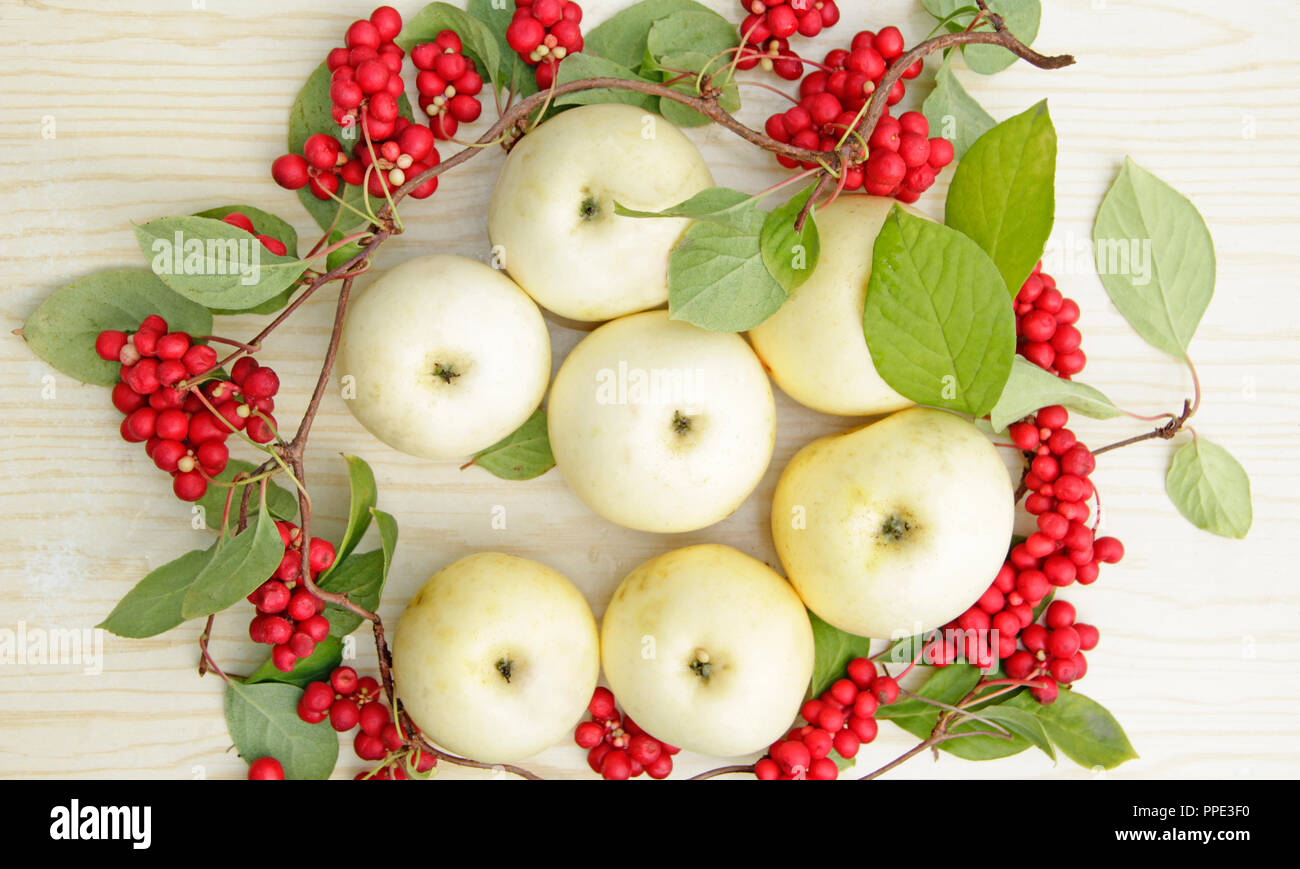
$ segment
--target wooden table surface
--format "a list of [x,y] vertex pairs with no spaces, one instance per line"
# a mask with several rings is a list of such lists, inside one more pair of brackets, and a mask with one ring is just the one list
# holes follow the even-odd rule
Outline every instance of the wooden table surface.
[[[1294,730],[1300,715],[1300,635],[1295,560],[1300,459],[1296,441],[1299,397],[1300,65],[1291,49],[1300,10],[1291,0],[1059,0],[1047,3],[1037,48],[1077,55],[1077,67],[1048,73],[1021,65],[991,78],[959,70],[971,93],[999,120],[1047,96],[1060,138],[1055,244],[1086,240],[1101,197],[1127,154],[1189,196],[1204,214],[1217,246],[1218,292],[1191,347],[1206,393],[1196,430],[1230,448],[1253,476],[1255,522],[1248,541],[1228,541],[1192,529],[1167,501],[1162,481],[1174,444],[1156,441],[1106,455],[1095,476],[1105,502],[1104,531],[1124,539],[1128,557],[1070,597],[1103,634],[1081,689],[1115,712],[1141,756],[1106,777],[1297,777],[1300,773]],[[284,151],[287,110],[305,77],[364,8],[361,4],[238,0],[68,1],[0,6],[0,244],[0,464],[5,482],[0,498],[0,632],[92,627],[148,570],[207,540],[139,446],[122,443],[106,391],[58,374],[10,335],[53,289],[98,269],[143,263],[130,224],[239,201],[281,214],[307,239],[314,228],[294,197],[269,181],[269,161]],[[567,574],[586,592],[598,616],[623,573],[653,554],[693,542],[718,541],[774,561],[766,520],[775,479],[794,450],[815,436],[854,424],[804,410],[780,396],[777,452],[765,481],[737,514],[710,529],[667,537],[629,531],[592,517],[555,471],[524,485],[398,454],[363,432],[331,390],[313,432],[308,471],[322,533],[336,538],[343,528],[348,490],[340,451],[362,455],[377,472],[381,505],[401,522],[401,542],[380,613],[391,621],[432,571],[469,552],[492,548],[542,560]],[[0,660],[0,776],[241,777],[245,768],[225,732],[220,682],[195,675],[197,623],[146,641],[103,636],[102,667]],[[1191,386],[1185,369],[1136,338],[1109,302],[1089,264],[1075,263],[1057,278],[1082,307],[1088,381],[1137,413],[1177,410]],[[433,250],[486,258],[485,207],[502,156],[493,152],[446,176],[436,197],[403,210],[409,231],[383,248],[380,269]],[[329,292],[311,301],[271,340],[261,356],[283,376],[282,422],[297,420],[320,363],[334,302]],[[1099,774],[1031,752],[988,764],[919,757],[892,774],[897,777],[1093,777]],[[693,132],[722,184],[758,191],[780,176],[769,159],[718,128]],[[862,28],[897,23],[911,42],[933,25],[916,0],[841,0],[844,21],[817,45],[822,52]],[[217,619],[213,651],[235,673],[253,667],[263,652],[246,638],[247,613],[237,608]],[[587,774],[580,749],[564,744],[528,764],[544,774]],[[861,754],[864,771],[890,759],[914,741],[896,727],[882,726],[880,739]],[[1077,420],[1078,434],[1094,445],[1141,431],[1137,423]],[[755,90],[741,116],[759,126],[777,99]],[[251,337],[261,317],[220,319],[221,334]],[[626,5],[622,0],[588,0],[587,28]],[[941,216],[947,171],[920,206]],[[557,363],[581,334],[553,328]],[[356,634],[357,665],[374,668],[368,634]],[[336,774],[348,777],[362,767],[345,745]],[[707,769],[708,759],[683,755],[679,771]],[[709,3],[735,19],[735,0]],[[492,527],[501,507],[507,527]]]

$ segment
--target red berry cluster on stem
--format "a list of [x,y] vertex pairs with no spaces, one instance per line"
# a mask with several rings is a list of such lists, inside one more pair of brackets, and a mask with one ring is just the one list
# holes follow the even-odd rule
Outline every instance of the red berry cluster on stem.
[[1099,642],[1099,630],[1091,625],[1077,622],[1076,608],[1065,600],[1054,600],[1045,610],[1043,623],[1030,624],[1021,634],[1020,641],[1023,646],[1006,659],[1003,665],[1008,678],[1019,680],[1038,680],[1030,690],[1034,697],[1045,705],[1053,702],[1059,694],[1059,685],[1071,683],[1083,677],[1087,671],[1087,662],[1083,652],[1093,650]]
[[1014,307],[1017,321],[1018,353],[1029,361],[1066,380],[1083,370],[1087,358],[1081,349],[1081,333],[1075,325],[1080,318],[1080,308],[1074,301],[1063,296],[1052,276],[1042,272],[1042,263],[1038,262],[1016,296]]
[[358,677],[355,668],[341,665],[332,671],[327,681],[310,682],[305,688],[298,706],[298,715],[305,722],[315,724],[327,719],[335,731],[345,733],[359,727],[352,746],[358,758],[369,762],[384,761],[377,768],[356,775],[356,780],[406,780],[409,776],[407,764],[419,774],[429,773],[436,765],[436,757],[426,750],[412,747],[403,736],[388,708],[381,702],[382,688],[377,680],[370,676]]
[[213,379],[181,389],[176,385],[211,373],[217,365],[217,354],[209,345],[198,344],[185,332],[169,332],[165,319],[151,314],[133,334],[111,329],[98,334],[94,349],[103,360],[121,362],[120,380],[110,393],[113,404],[125,417],[119,429],[124,440],[133,443],[144,442],[146,453],[160,469],[172,475],[174,494],[184,501],[196,501],[205,495],[210,480],[226,469],[230,454],[225,441],[234,432],[243,431],[254,441],[265,444],[274,438],[273,398],[280,384],[273,370],[267,367],[245,387],[235,371],[245,375],[258,365],[251,357],[244,357],[232,368],[232,381]]
[[[314,134],[304,142],[302,154],[284,154],[272,164],[272,177],[280,186],[294,191],[305,187],[319,200],[335,198],[342,183],[365,187],[372,196],[382,197],[440,161],[434,139],[454,136],[458,122],[477,119],[482,80],[469,60],[462,55],[459,38],[449,30],[439,34],[435,42],[423,44],[413,49],[413,60],[421,72],[417,82],[421,90],[421,105],[431,116],[431,127],[418,126],[400,115],[399,99],[405,90],[401,72],[405,52],[393,42],[403,26],[399,12],[386,6],[376,9],[369,20],[357,20],[347,30],[344,47],[332,49],[326,62],[331,75],[332,118],[346,131],[359,127],[351,155],[338,137],[325,133]],[[431,196],[438,186],[434,177],[410,193],[419,200]],[[436,72],[457,73],[452,84]]]
[[[927,659],[940,667],[960,658],[985,668],[998,659],[1006,662],[1017,655],[1017,640],[1027,645],[1042,627],[1034,625],[1033,611],[1054,590],[1075,584],[1090,585],[1098,579],[1100,563],[1116,563],[1123,557],[1123,546],[1115,537],[1096,537],[1096,529],[1087,525],[1091,512],[1087,502],[1095,494],[1089,477],[1096,465],[1093,455],[1066,426],[1069,412],[1058,404],[1040,409],[1035,415],[1008,427],[1008,434],[1031,462],[1025,478],[1027,511],[1036,517],[1037,530],[1013,547],[992,585],[970,609],[941,629],[940,637],[927,649]],[[1055,681],[1067,683],[1082,676],[1086,663],[1051,674]],[[1045,703],[1055,699],[1055,690],[1034,694]],[[997,630],[997,648],[991,647],[991,630]]]
[[483,81],[472,60],[464,56],[462,42],[454,31],[444,30],[437,34],[433,42],[416,45],[411,52],[412,62],[419,71],[416,81],[420,108],[430,117],[430,128],[437,139],[453,139],[460,123],[471,123],[481,115],[481,105],[476,95],[482,90]]
[[607,688],[597,686],[588,708],[593,720],[581,722],[576,728],[574,738],[577,745],[588,750],[588,765],[606,780],[624,780],[646,774],[655,779],[665,779],[673,769],[672,757],[681,750],[649,735],[628,717],[619,713],[614,696]]
[[832,750],[847,760],[854,758],[862,745],[872,742],[878,734],[878,725],[874,717],[879,706],[893,703],[899,695],[899,686],[892,677],[878,674],[874,663],[866,658],[856,658],[849,662],[846,677],[835,681],[821,696],[804,702],[800,714],[808,724],[793,728],[784,738],[773,743],[767,755],[755,764],[754,773],[761,780],[832,780],[837,778],[839,770],[834,760],[829,757]]
[[[887,27],[877,32],[863,31],[855,35],[849,49],[836,49],[827,54],[823,67],[813,71],[801,80],[798,105],[768,118],[765,130],[775,140],[811,150],[834,151],[843,137],[856,126],[860,112],[883,79],[890,63],[904,53],[903,37],[896,27]],[[886,109],[864,145],[853,136],[859,162],[846,168],[842,187],[847,190],[864,189],[868,194],[893,197],[910,204],[935,182],[936,173],[954,159],[953,145],[945,138],[930,138],[928,120],[918,112],[907,112],[894,119]],[[905,79],[915,78],[922,70],[922,61],[915,62],[894,85],[887,99],[888,107],[896,104],[905,96]],[[778,156],[778,161],[789,169],[799,165],[789,157]],[[813,168],[814,163],[804,163],[803,168]]]
[[[299,659],[308,657],[329,634],[330,624],[324,616],[325,602],[310,591],[301,580],[302,558],[302,535],[297,525],[279,519],[276,523],[284,548],[282,559],[272,576],[247,597],[257,611],[249,626],[249,635],[253,641],[272,645],[271,659],[274,666],[283,672],[291,671]],[[327,539],[313,537],[308,552],[308,564],[313,578],[333,565],[336,555],[334,547]]]
[[506,32],[507,43],[529,65],[534,67],[538,88],[546,89],[553,85],[559,64],[568,55],[582,51],[584,42],[580,27],[583,13],[579,4],[570,0],[516,0],[516,7],[512,21]]
[[748,14],[739,27],[744,44],[737,67],[746,70],[758,65],[788,80],[797,80],[803,73],[802,59],[790,48],[788,39],[797,33],[806,37],[816,36],[839,21],[840,12],[833,0],[741,0],[741,6]]

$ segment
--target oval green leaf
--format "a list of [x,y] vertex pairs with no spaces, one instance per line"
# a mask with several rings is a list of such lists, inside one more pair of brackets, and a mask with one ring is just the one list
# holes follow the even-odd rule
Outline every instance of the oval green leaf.
[[787,293],[772,276],[763,261],[760,239],[766,213],[753,208],[736,212],[734,224],[699,221],[689,227],[669,256],[669,316],[713,331],[738,332],[753,328],[773,314],[787,298]]
[[201,337],[212,332],[212,315],[208,309],[175,293],[151,272],[144,269],[122,269],[94,273],[52,294],[40,305],[23,326],[22,336],[37,355],[58,370],[82,382],[110,387],[119,380],[120,364],[100,359],[94,348],[96,336],[106,329],[134,331],[149,314],[160,314],[172,329]]
[[1057,146],[1056,135],[1045,100],[992,128],[976,140],[957,167],[947,194],[945,224],[966,234],[990,255],[1003,277],[1010,295],[1014,297],[1043,253],[1054,219],[1054,182]]
[[182,606],[191,585],[215,553],[215,545],[206,550],[194,550],[153,570],[128,593],[98,627],[127,638],[142,638],[155,636],[182,624],[186,619],[182,611]]
[[290,672],[284,672],[275,667],[269,656],[244,682],[249,685],[267,682],[283,683],[303,688],[309,683],[315,681],[324,681],[328,676],[342,662],[342,642],[338,637],[330,635],[321,642],[317,643],[313,653],[306,658],[298,659]]
[[584,42],[584,52],[598,55],[630,69],[639,68],[645,56],[650,29],[656,21],[680,11],[711,11],[694,0],[643,0],[616,14],[586,34]]
[[985,133],[996,126],[996,122],[963,87],[951,69],[949,60],[945,59],[937,72],[934,90],[924,100],[922,110],[930,125],[932,135],[941,136],[952,142],[956,159],[962,159],[971,146]]
[[298,717],[297,706],[303,690],[293,685],[277,683],[246,684],[234,679],[227,686],[224,706],[228,729],[239,755],[248,763],[262,757],[274,757],[283,765],[286,779],[324,779],[329,777],[337,761],[338,751],[338,736],[326,722],[308,724]]
[[[363,553],[354,553],[336,563],[335,568],[318,584],[323,590],[345,594],[356,604],[373,612],[378,605],[386,577],[387,562],[384,550],[374,550]],[[325,614],[331,625],[331,634],[340,637],[350,633],[362,624],[362,617],[345,608],[331,603],[326,606]]]
[[1065,380],[1043,369],[1020,356],[1016,356],[1007,382],[997,403],[990,412],[990,419],[993,429],[1000,432],[1009,424],[1017,421],[1041,408],[1053,405],[1062,405],[1093,419],[1108,419],[1120,415],[1119,409],[1099,390],[1077,381]]
[[1198,436],[1175,453],[1166,478],[1166,486],[1169,496],[1181,514],[1197,527],[1223,537],[1245,539],[1254,520],[1249,477],[1238,461],[1225,449]]
[[894,389],[914,402],[983,416],[996,404],[1010,373],[1015,351],[1015,322],[1009,294],[993,262],[972,240],[955,230],[894,208],[876,238],[864,312],[864,329],[871,357],[879,374]]
[[1146,342],[1176,357],[1183,357],[1215,290],[1216,264],[1213,241],[1199,212],[1187,198],[1128,158],[1102,202],[1094,226],[1094,252],[1098,274],[1113,304]]
[[808,694],[809,698],[819,696],[840,678],[844,677],[848,663],[856,657],[870,657],[871,639],[852,635],[829,624],[810,611],[808,615],[813,631],[815,652],[813,673]]
[[555,462],[549,442],[545,409],[539,407],[520,428],[498,442],[475,454],[472,459],[465,467],[476,465],[505,480],[521,481],[536,478],[555,466]]
[[294,257],[273,255],[252,234],[217,219],[202,217],[160,218],[134,228],[141,249],[150,260],[152,271],[175,292],[209,308],[233,311],[243,311],[265,303],[290,288],[306,269],[307,263]]
[[255,520],[243,532],[225,541],[194,579],[182,603],[182,615],[186,620],[219,612],[243,599],[271,576],[283,558],[284,548],[278,531],[265,503],[260,501]]
[[817,265],[820,253],[820,240],[813,210],[809,211],[801,229],[797,230],[794,226],[816,187],[809,187],[769,214],[764,221],[760,238],[763,261],[769,272],[787,293],[793,292],[812,275]]
[[1082,767],[1111,769],[1130,759],[1138,757],[1122,728],[1112,715],[1098,703],[1072,690],[1062,690],[1054,703],[1039,710],[1038,716],[1052,742],[1068,757]]

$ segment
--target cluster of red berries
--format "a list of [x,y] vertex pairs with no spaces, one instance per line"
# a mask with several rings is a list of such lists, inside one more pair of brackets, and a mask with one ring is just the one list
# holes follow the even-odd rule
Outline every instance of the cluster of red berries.
[[[799,104],[768,118],[765,131],[775,140],[811,150],[832,151],[858,120],[858,114],[882,80],[890,63],[903,53],[903,37],[896,27],[887,27],[878,32],[862,31],[854,37],[849,49],[835,49],[826,56],[824,68],[813,71],[801,80]],[[936,173],[954,159],[953,144],[944,138],[929,138],[929,122],[920,112],[907,112],[895,119],[886,110],[862,147],[860,142],[856,150],[861,162],[846,168],[843,187],[847,190],[863,189],[869,194],[894,197],[904,202],[915,202],[935,181]],[[892,87],[886,103],[891,107],[905,96],[904,80],[914,78],[922,72],[922,61],[915,62]],[[778,156],[778,162],[790,169],[799,164],[789,157]],[[815,163],[805,163],[803,168],[812,168]]]
[[1080,318],[1080,307],[1072,300],[1064,297],[1057,287],[1055,279],[1042,271],[1042,263],[1038,262],[1016,296],[1014,307],[1017,319],[1018,353],[1031,362],[1048,371],[1066,379],[1080,372],[1086,364],[1086,356],[1080,348],[1081,334],[1075,325]]
[[404,52],[394,41],[402,29],[402,17],[393,7],[384,6],[376,9],[368,20],[357,20],[348,27],[344,40],[345,46],[331,50],[327,58],[327,66],[331,73],[330,95],[332,117],[344,130],[359,122],[373,141],[384,141],[392,135],[399,112],[398,100],[405,90],[401,76]]
[[570,0],[517,0],[513,19],[506,31],[507,44],[529,65],[535,67],[536,80],[540,89],[550,88],[554,82],[558,66],[566,56],[583,51],[584,42],[580,27],[583,13],[579,4]]
[[[1068,411],[1058,404],[1040,409],[1035,416],[1009,426],[1008,435],[1030,457],[1030,468],[1025,478],[1027,511],[1036,517],[1037,530],[1013,547],[991,586],[970,609],[940,630],[940,635],[927,651],[927,660],[941,667],[959,658],[986,668],[996,659],[1007,661],[1017,653],[1017,638],[1022,643],[1037,635],[1032,611],[1056,588],[1064,588],[1076,582],[1087,586],[1097,580],[1101,564],[1121,561],[1124,551],[1119,539],[1095,536],[1095,529],[1086,525],[1091,512],[1086,502],[1094,495],[1089,477],[1096,465],[1094,456],[1067,427]],[[994,649],[990,641],[990,629],[997,630],[998,644]]]
[[847,676],[836,681],[821,696],[804,702],[800,714],[808,724],[794,728],[783,738],[772,744],[767,755],[755,764],[754,772],[759,780],[832,780],[838,777],[838,766],[829,756],[832,749],[845,759],[853,759],[862,745],[872,742],[878,734],[878,725],[874,717],[878,707],[894,702],[899,694],[899,686],[892,677],[877,674],[875,664],[867,658],[855,658],[847,665]]
[[1058,697],[1060,684],[1069,684],[1083,677],[1087,671],[1087,662],[1083,652],[1093,650],[1099,642],[1099,633],[1096,627],[1076,621],[1077,614],[1074,606],[1065,600],[1054,600],[1045,610],[1043,623],[1032,624],[1025,628],[1020,637],[1023,648],[1016,651],[1004,661],[1003,666],[1008,677],[1019,680],[1044,676],[1030,692],[1044,705],[1052,703]]
[[132,443],[144,442],[146,453],[157,466],[173,476],[173,491],[180,500],[197,501],[206,493],[209,479],[223,472],[230,457],[225,441],[232,432],[243,431],[255,442],[266,443],[275,438],[275,420],[270,414],[280,382],[270,367],[248,380],[257,363],[245,356],[232,369],[232,381],[214,379],[182,389],[176,387],[185,380],[207,376],[217,366],[217,353],[208,345],[198,344],[185,332],[169,332],[164,318],[150,314],[132,335],[120,330],[105,330],[96,337],[95,350],[102,359],[121,363],[120,381],[113,387],[111,401],[125,416],[120,429],[123,439]]
[[789,38],[797,33],[806,37],[814,37],[840,20],[840,12],[834,0],[752,0],[741,0],[742,7],[748,14],[739,27],[744,44],[737,67],[746,70],[760,64],[765,68],[790,81],[799,79],[803,72],[803,61],[789,46]]
[[[332,117],[345,131],[359,124],[365,135],[358,136],[350,156],[341,139],[326,133],[313,134],[304,142],[302,154],[284,154],[272,164],[272,177],[280,186],[293,191],[306,187],[318,200],[334,198],[342,183],[366,187],[372,196],[380,197],[440,162],[434,141],[441,130],[443,139],[454,135],[458,118],[469,119],[478,117],[477,95],[483,81],[461,52],[459,38],[446,30],[435,41],[413,48],[413,58],[421,69],[422,92],[431,91],[421,102],[433,119],[429,128],[413,123],[400,115],[398,99],[405,89],[401,75],[404,51],[392,41],[402,29],[400,13],[387,6],[376,9],[369,20],[357,20],[347,30],[344,47],[332,49],[326,61],[331,77]],[[457,58],[440,62],[444,71],[458,73],[452,86],[445,79],[437,93],[444,102],[435,104],[432,90],[440,57]],[[419,200],[431,196],[438,186],[434,177],[410,193]]]
[[403,780],[407,778],[406,760],[417,773],[427,773],[436,766],[436,757],[427,751],[409,746],[394,721],[387,706],[381,702],[382,690],[377,680],[369,676],[360,677],[352,667],[340,666],[331,672],[327,681],[312,682],[307,685],[298,705],[298,715],[305,722],[314,724],[328,719],[334,730],[343,734],[359,726],[352,747],[359,758],[368,762],[385,761],[379,768],[356,775],[357,780]]
[[[271,659],[274,666],[285,673],[291,671],[299,659],[308,657],[329,634],[330,624],[324,616],[325,602],[312,593],[301,581],[302,557],[302,537],[300,529],[292,523],[278,519],[276,523],[284,548],[282,559],[272,576],[246,597],[258,611],[249,624],[249,634],[252,641],[272,645]],[[336,555],[334,545],[322,538],[312,538],[308,551],[308,565],[313,578],[333,565]]]
[[576,727],[574,739],[577,745],[588,750],[588,761],[590,768],[607,780],[626,780],[644,773],[655,779],[665,779],[673,769],[672,757],[681,750],[649,735],[628,717],[619,713],[612,692],[602,686],[595,690],[588,708],[593,720],[582,722]]
[[454,31],[444,30],[437,34],[433,42],[416,45],[411,52],[412,63],[419,71],[416,81],[420,107],[430,117],[430,128],[437,139],[453,139],[460,124],[473,122],[481,115],[481,105],[476,95],[482,90],[483,81],[472,59],[464,57],[462,41]]

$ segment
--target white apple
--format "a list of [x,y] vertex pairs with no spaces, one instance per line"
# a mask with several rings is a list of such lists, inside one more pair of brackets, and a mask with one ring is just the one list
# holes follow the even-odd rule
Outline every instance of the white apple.
[[565,360],[553,384],[548,405],[549,439],[556,463],[569,487],[596,513],[627,528],[658,532],[679,532],[702,528],[729,516],[757,486],[770,462],[775,440],[775,405],[768,378],[744,339],[737,334],[708,331],[670,318],[665,310],[630,315],[600,326],[580,342]]
[[599,669],[599,646],[595,619],[581,592],[564,576],[539,562],[498,553],[479,553],[462,558],[435,574],[414,596],[398,623],[392,649],[396,690],[413,721],[433,742],[463,756],[489,763],[520,761],[565,738],[581,718],[596,686]]
[[879,638],[907,636],[938,627],[965,611],[988,588],[1003,562],[1012,532],[1014,507],[1010,475],[991,442],[975,425],[956,415],[930,408],[911,408],[865,427],[816,440],[802,448],[789,463],[777,486],[772,509],[773,536],[785,573],[810,610],[832,625],[856,635]]
[[601,321],[664,304],[668,297],[667,268],[669,253],[690,222],[684,219],[641,219],[616,215],[615,202],[634,210],[660,211],[714,185],[710,171],[694,144],[673,124],[652,113],[624,104],[603,104],[573,108],[547,121],[516,144],[503,165],[490,201],[488,227],[492,244],[500,249],[508,273],[543,307],[561,316],[582,321]]
[[348,407],[360,423],[382,441],[400,451],[425,458],[442,459],[463,457],[493,444],[519,427],[541,403],[551,372],[550,337],[538,307],[507,276],[481,263],[459,256],[435,255],[414,259],[397,266],[365,290],[351,305],[342,335],[337,370],[344,383]]
[[705,544],[674,550],[644,563],[629,574],[615,592],[602,620],[602,663],[612,691],[629,716],[654,737],[683,748],[715,756],[728,757],[762,750],[786,731],[794,721],[811,679],[815,644],[806,610],[790,585],[766,565],[728,546]]
[[751,342],[779,387],[798,403],[825,413],[853,416],[887,413],[909,406],[912,402],[895,392],[878,374],[871,359],[863,329],[865,299],[871,270],[874,242],[895,200],[867,195],[844,195],[814,215],[820,238],[820,254],[814,272],[771,317],[749,332]]

